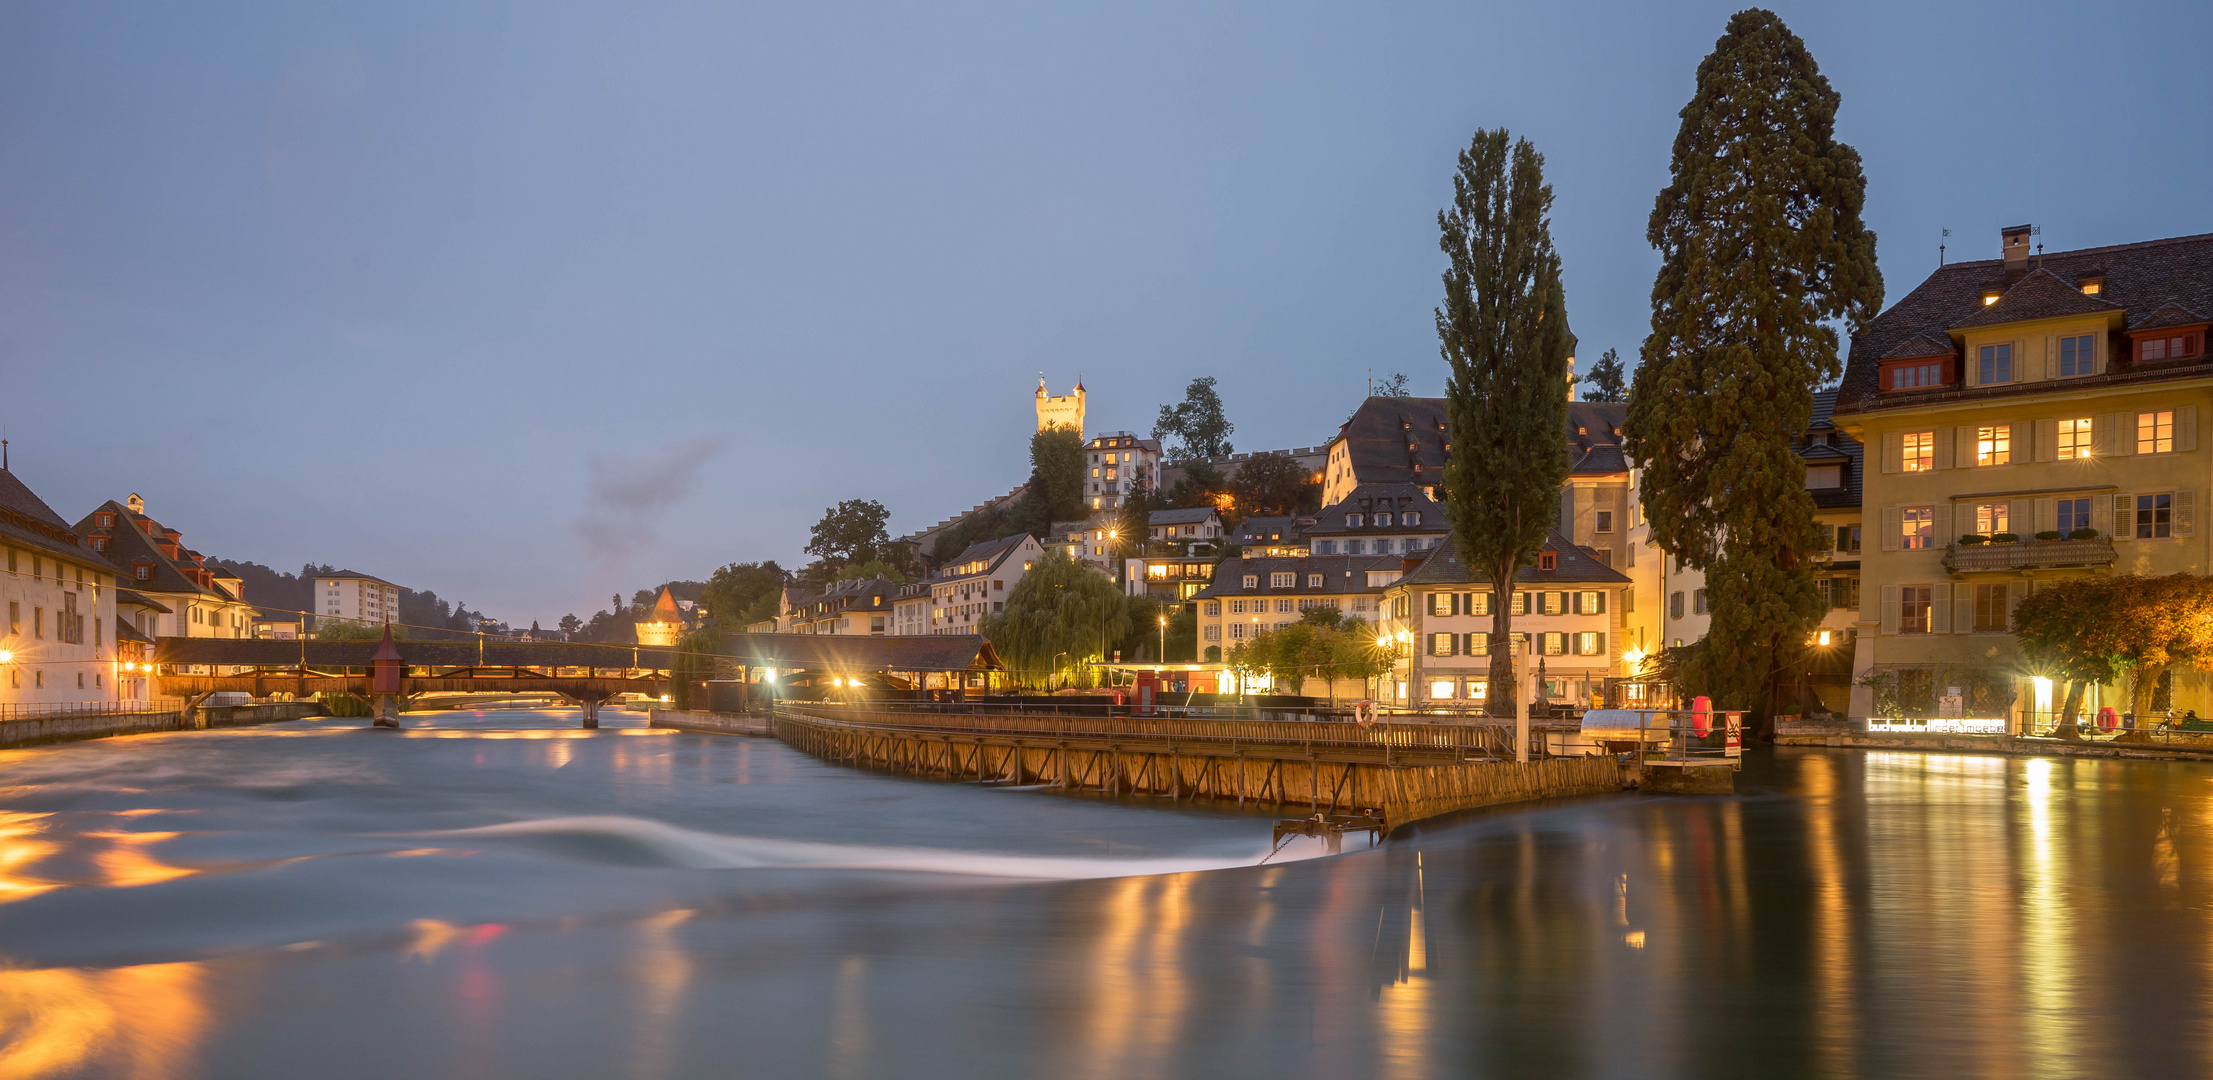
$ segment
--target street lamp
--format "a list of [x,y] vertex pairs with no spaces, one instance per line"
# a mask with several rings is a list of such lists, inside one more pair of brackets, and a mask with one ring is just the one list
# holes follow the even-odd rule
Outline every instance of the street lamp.
[[[1069,655],[1069,653],[1065,651],[1055,653],[1052,663],[1053,670],[1057,675],[1058,665],[1059,658]],[[1050,676],[1049,678],[1049,690],[1050,688]]]
[[1160,632],[1160,650],[1156,660],[1165,665],[1165,629],[1169,620],[1164,614],[1158,617]]

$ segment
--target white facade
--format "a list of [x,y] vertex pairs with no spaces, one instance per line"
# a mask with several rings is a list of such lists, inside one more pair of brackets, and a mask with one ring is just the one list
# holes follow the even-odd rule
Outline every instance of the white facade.
[[1043,555],[1043,547],[1029,534],[973,546],[929,582],[930,619],[926,634],[976,634],[985,617],[1003,612],[1007,594]]
[[400,587],[366,575],[348,574],[315,578],[315,614],[320,618],[342,619],[375,625],[387,622],[399,622]]
[[87,703],[119,699],[113,657],[113,578],[88,551],[82,560],[62,558],[40,548],[7,545],[5,574],[0,580],[0,608],[7,616],[0,635],[0,704]]
[[1157,440],[1137,437],[1127,432],[1118,431],[1094,437],[1084,447],[1084,496],[1086,509],[1096,512],[1111,512],[1121,508],[1129,496],[1141,490],[1152,490],[1158,487],[1160,446]]

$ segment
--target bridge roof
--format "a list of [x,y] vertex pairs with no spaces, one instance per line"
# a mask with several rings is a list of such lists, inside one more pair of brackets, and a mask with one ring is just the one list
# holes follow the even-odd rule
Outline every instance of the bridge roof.
[[[486,641],[480,649],[477,641],[432,641],[400,640],[394,642],[405,666],[577,667],[667,669],[671,649],[568,642]],[[337,641],[161,637],[156,644],[154,661],[161,664],[275,667],[296,667],[304,653],[308,667],[369,667],[380,644],[377,640]]]
[[977,635],[876,636],[872,635],[730,634],[723,638],[722,654],[746,666],[799,670],[923,671],[1002,670],[1004,666],[988,641]]

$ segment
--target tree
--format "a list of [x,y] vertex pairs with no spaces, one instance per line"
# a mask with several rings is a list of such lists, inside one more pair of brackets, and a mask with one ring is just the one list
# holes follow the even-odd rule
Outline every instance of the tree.
[[700,596],[701,604],[717,625],[727,631],[742,630],[745,624],[744,616],[755,608],[764,597],[773,602],[789,580],[789,575],[773,560],[757,562],[725,564],[713,573]]
[[1204,460],[1195,459],[1182,464],[1183,475],[1169,490],[1165,497],[1166,508],[1193,508],[1217,506],[1222,495],[1231,494],[1231,485],[1211,463]]
[[1340,680],[1362,680],[1379,672],[1385,667],[1372,647],[1372,630],[1364,620],[1343,618],[1334,608],[1314,608],[1297,622],[1278,630],[1267,630],[1231,649],[1228,662],[1238,670],[1264,673],[1296,695],[1303,692],[1308,679],[1323,679],[1332,705],[1335,700],[1335,683]]
[[1084,516],[1083,492],[1085,464],[1082,435],[1076,428],[1066,425],[1050,425],[1033,434],[1030,447],[1032,471],[1029,487],[1044,500],[1046,513],[1049,521],[1070,521]]
[[719,668],[717,653],[721,636],[715,628],[703,626],[680,637],[675,644],[670,661],[669,687],[673,708],[685,712],[694,708],[692,692],[696,683],[715,678]]
[[1552,189],[1543,181],[1541,156],[1527,140],[1510,141],[1507,130],[1478,131],[1459,161],[1453,206],[1439,215],[1442,247],[1451,262],[1444,276],[1445,300],[1435,317],[1443,356],[1450,369],[1446,400],[1452,443],[1443,481],[1456,545],[1467,566],[1487,574],[1492,594],[1488,700],[1495,716],[1520,705],[1511,647],[1512,592],[1519,567],[1532,560],[1558,516],[1560,486],[1571,468],[1563,444],[1567,410],[1566,373],[1570,348],[1558,256],[1548,233]]
[[1410,397],[1409,376],[1403,372],[1394,372],[1390,378],[1380,383],[1374,384],[1371,389],[1371,396],[1392,397]]
[[1017,674],[1046,679],[1061,666],[1063,653],[1068,663],[1101,656],[1108,643],[1125,637],[1132,631],[1123,592],[1109,579],[1095,569],[1056,551],[1049,551],[1008,591],[1004,613],[988,616],[980,630]]
[[1250,455],[1241,465],[1231,486],[1239,508],[1247,516],[1266,513],[1291,514],[1300,512],[1318,497],[1319,483],[1296,459],[1278,450]]
[[2083,689],[2088,683],[2111,683],[2123,669],[2131,673],[2131,711],[2142,724],[2151,712],[2159,685],[2175,666],[2202,666],[2213,660],[2213,578],[2188,574],[2157,577],[2129,575],[2061,580],[2042,588],[2016,606],[2013,630],[2031,664],[2069,681],[2066,703],[2059,725],[2061,737],[2072,737]]
[[1171,435],[1179,440],[1168,451],[1170,459],[1179,464],[1191,461],[1227,456],[1233,452],[1228,437],[1235,429],[1226,417],[1221,400],[1215,389],[1217,380],[1212,376],[1193,379],[1187,388],[1184,400],[1174,406],[1162,405],[1151,433],[1153,438],[1165,441]]
[[1611,403],[1622,403],[1628,400],[1624,368],[1616,349],[1608,348],[1592,366],[1584,380],[1589,384],[1589,388],[1583,395],[1583,399],[1590,402]]
[[889,513],[878,501],[857,499],[843,501],[826,511],[821,520],[811,528],[810,541],[804,550],[831,563],[859,563],[878,558],[890,542],[885,528]]
[[559,630],[566,636],[573,639],[585,624],[573,612],[563,616],[557,625]]
[[1838,369],[1836,318],[1861,328],[1881,308],[1882,282],[1875,260],[1875,235],[1860,221],[1865,185],[1858,153],[1833,137],[1838,98],[1799,39],[1770,11],[1739,12],[1698,70],[1697,91],[1682,111],[1668,185],[1656,199],[1647,236],[1663,257],[1653,290],[1652,331],[1643,343],[1624,431],[1625,451],[1643,471],[1641,491],[1656,542],[1686,566],[1705,570],[1712,618],[1702,659],[1718,698],[1756,711],[1759,737],[1770,734],[1773,714],[1784,696],[1804,693],[1797,679],[1811,631],[1826,610],[1812,579],[1810,558],[1823,542],[1793,443],[1810,419],[1813,387]]
[[[325,618],[318,620],[312,635],[315,640],[328,641],[380,641],[384,628],[383,624],[373,624],[357,620]],[[405,640],[408,636],[407,627],[395,624],[391,628],[394,640]]]

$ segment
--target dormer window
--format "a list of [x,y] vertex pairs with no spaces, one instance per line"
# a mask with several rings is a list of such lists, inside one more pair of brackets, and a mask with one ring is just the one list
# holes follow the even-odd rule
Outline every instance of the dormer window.
[[1379,527],[1389,527],[1392,523],[1392,515],[1388,513],[1379,513],[1375,515],[1375,524]]
[[1937,361],[1917,362],[1884,366],[1880,386],[1885,390],[1894,391],[1925,388],[1939,386],[1945,382],[1944,373],[1945,365]]
[[1417,512],[1408,512],[1401,516],[1402,524],[1408,527],[1415,527],[1420,525],[1421,521],[1421,515]]
[[2000,298],[2002,294],[1999,290],[1985,290],[1982,295],[1982,300],[1983,306],[1990,306],[1995,304]]
[[1346,528],[1360,528],[1363,524],[1363,515],[1356,513],[1346,515]]
[[2101,294],[2104,279],[2100,276],[2084,277],[2078,281],[2078,288],[2084,295],[2096,296]]
[[1556,552],[1550,551],[1543,551],[1538,554],[1538,561],[1537,568],[1541,570],[1557,570],[1558,556]]
[[2202,352],[2202,334],[2195,332],[2138,339],[2139,359],[2147,361],[2193,357]]

